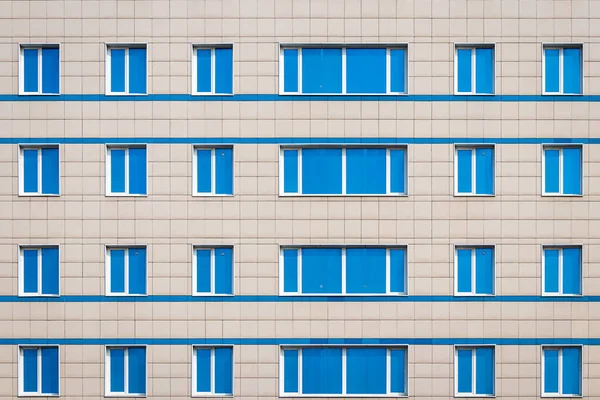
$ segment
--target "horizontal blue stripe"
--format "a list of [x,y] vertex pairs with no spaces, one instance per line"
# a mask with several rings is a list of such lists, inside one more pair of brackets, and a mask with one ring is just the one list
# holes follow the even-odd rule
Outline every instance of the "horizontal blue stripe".
[[109,96],[102,94],[65,94],[53,96],[31,96],[25,95],[3,94],[0,98],[1,102],[27,101],[31,102],[42,101],[167,101],[236,101],[240,102],[287,101],[382,101],[405,102],[541,102],[600,102],[600,95],[562,95],[558,96],[546,95],[437,95],[432,94],[412,95],[289,95],[267,94],[248,94],[204,96],[195,96],[188,94],[155,94],[131,96]]
[[180,144],[213,145],[258,144],[303,145],[348,145],[357,144],[380,145],[438,144],[577,144],[600,144],[600,138],[530,138],[526,137],[518,138],[466,138],[462,137],[450,138],[360,138],[343,138],[291,137],[225,138],[206,138],[196,137],[178,138],[174,137],[136,138],[130,137],[110,138],[106,137],[80,138],[54,138],[46,137],[30,138],[4,137],[0,139],[0,144],[119,144]]
[[0,345],[587,345],[596,346],[600,345],[600,338],[220,338],[88,338],[0,338]]
[[50,302],[65,303],[86,303],[99,302],[103,303],[124,302],[142,302],[146,303],[161,302],[179,303],[184,302],[243,303],[252,302],[261,303],[270,302],[395,302],[401,303],[409,302],[477,302],[523,302],[527,303],[536,302],[575,302],[579,303],[600,302],[600,296],[492,296],[408,296],[270,296],[266,295],[254,296],[190,296],[182,295],[170,296],[166,295],[142,296],[87,296],[70,295],[57,297],[32,297],[0,296],[0,303],[14,302],[19,303],[46,303]]

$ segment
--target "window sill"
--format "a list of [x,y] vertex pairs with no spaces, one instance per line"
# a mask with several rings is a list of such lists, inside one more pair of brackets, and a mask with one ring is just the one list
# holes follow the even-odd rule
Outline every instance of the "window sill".
[[394,393],[388,394],[308,394],[286,393],[280,393],[279,396],[281,398],[299,398],[303,397],[308,398],[409,398],[408,394],[398,394]]
[[392,198],[401,197],[408,197],[408,194],[394,194],[396,193],[388,194],[311,194],[289,193],[279,193],[279,197],[388,197]]
[[497,396],[494,394],[455,394],[454,398],[494,398]]
[[147,394],[135,394],[117,393],[105,393],[104,397],[109,398],[118,398],[125,397],[142,398],[146,398],[147,396]]
[[[59,96],[62,94],[58,93],[44,93],[30,92],[32,93],[26,92],[19,92],[19,96],[42,96],[40,97],[49,96]],[[46,396],[44,395],[36,395],[39,396]],[[52,395],[55,396],[57,395]]]
[[362,297],[408,297],[408,293],[298,293],[284,292],[280,292],[278,296],[285,297],[357,297],[355,298]]
[[[232,97],[236,94],[232,93],[219,93],[199,92],[193,92],[192,91],[191,96],[197,96],[224,97]],[[217,395],[213,395],[211,396],[215,396]],[[201,396],[202,398],[202,395],[198,395]]]
[[[148,93],[114,93],[110,92],[109,94],[108,92],[104,94],[106,95],[104,96],[117,97],[133,97],[148,96]],[[114,397],[120,397],[118,396],[114,395],[116,396]]]
[[46,398],[47,397],[56,398],[60,397],[60,394],[47,394],[29,393],[20,393],[19,392],[18,397],[37,397],[41,398],[42,397]]
[[547,97],[556,96],[561,96],[571,97],[584,96],[584,94],[582,93],[552,93],[544,92],[543,91],[542,96],[549,96]]
[[551,193],[542,193],[542,197],[575,197],[575,198],[584,196],[584,194],[569,194]]
[[235,297],[235,294],[221,294],[207,293],[195,292],[197,293],[192,293],[192,297],[214,297],[218,298],[223,297]]
[[456,92],[455,91],[454,96],[470,96],[468,97],[474,96],[491,97],[497,95],[494,93],[466,93]]
[[126,298],[132,297],[141,298],[148,297],[148,294],[134,294],[114,293],[107,293],[103,296],[108,297],[113,297],[111,298],[121,297],[128,297]]
[[396,93],[339,93],[298,93],[284,92],[280,92],[279,95],[282,96],[305,96],[334,97],[332,96],[341,97],[368,97],[379,96],[383,97],[404,96],[410,95],[407,92],[401,93],[400,92]]
[[455,292],[454,297],[476,298],[485,298],[496,297],[496,294],[480,294],[462,293],[456,293]]
[[583,297],[583,294],[568,294],[548,293],[542,293],[541,297],[548,298],[578,298]]
[[541,394],[541,397],[544,398],[583,398],[583,395],[579,394],[575,395],[555,394]]
[[58,294],[34,294],[20,293],[19,292],[18,297],[23,298],[58,298],[61,296]]
[[105,197],[148,197],[148,194],[135,194],[117,193],[106,193]]
[[233,197],[236,195],[232,194],[221,194],[203,193],[194,193],[193,192],[192,197]]
[[485,194],[467,193],[454,193],[454,197],[494,197],[496,196],[494,192],[494,194]]
[[192,393],[191,397],[194,398],[220,398],[232,398],[235,396],[232,394],[221,394],[203,393]]
[[19,193],[18,196],[21,197],[59,197],[62,195],[58,194],[54,194],[38,193]]

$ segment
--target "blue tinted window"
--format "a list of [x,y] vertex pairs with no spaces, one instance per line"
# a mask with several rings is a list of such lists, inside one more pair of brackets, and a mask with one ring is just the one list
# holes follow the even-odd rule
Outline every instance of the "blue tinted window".
[[59,151],[58,147],[45,147],[41,148],[22,148],[23,176],[21,180],[21,185],[23,194],[51,195],[59,195],[60,168],[59,159]]
[[21,291],[22,295],[33,296],[54,296],[59,294],[59,282],[60,278],[59,271],[59,250],[57,246],[34,249],[35,248],[26,248],[22,249],[22,262]]
[[342,394],[342,348],[304,348],[302,351],[302,384],[303,394]]
[[22,390],[24,395],[46,395],[51,396],[59,394],[59,358],[58,356],[59,350],[57,346],[50,346],[46,347],[24,347],[20,349],[20,354],[22,366],[22,375],[19,374]]
[[544,293],[555,295],[580,295],[582,284],[582,268],[581,247],[567,247],[563,248],[545,248],[543,264],[544,271]]
[[24,94],[59,94],[60,68],[59,47],[30,47],[28,46],[21,49],[22,52],[23,76],[21,76],[21,92]]
[[478,247],[474,248],[456,248],[456,286],[457,294],[486,295],[494,295],[494,250],[490,247]]
[[457,376],[455,378],[456,390],[457,394],[466,395],[480,395],[493,396],[495,391],[495,360],[493,347],[466,347],[456,349]]
[[549,46],[544,48],[544,93],[549,94],[564,94],[575,95],[582,94],[583,67],[582,50],[581,46],[576,46],[556,47]]
[[475,47],[457,48],[456,53],[456,68],[455,70],[457,75],[455,79],[456,92],[460,94],[494,94],[495,67],[494,48],[487,46],[484,47]]
[[108,250],[107,271],[110,277],[107,287],[109,294],[120,295],[145,295],[147,292],[147,263],[146,248],[142,247],[132,247],[130,248],[111,248]]
[[542,368],[543,366],[543,394],[547,395],[568,396],[580,396],[582,393],[582,360],[581,347],[545,347],[543,351]]
[[233,55],[232,48],[215,48],[215,94],[233,94]]
[[284,69],[283,73],[284,85],[284,92],[291,93],[298,92],[298,57],[299,49],[286,49],[283,51],[284,63]]
[[108,65],[108,70],[110,77],[108,92],[114,94],[147,94],[147,50],[145,46],[134,46],[132,47],[109,47],[110,62]]
[[543,186],[545,195],[582,195],[582,147],[545,147],[543,161],[544,175]]
[[473,194],[471,195],[493,195],[495,192],[495,166],[494,149],[490,147],[461,148],[456,149],[456,164],[457,162],[455,181],[457,195]]
[[[145,147],[132,147],[130,148],[109,148],[109,158],[107,174],[110,178],[109,194],[136,195],[143,195],[147,194],[147,153]],[[126,175],[128,169],[128,174]]]
[[125,394],[146,395],[146,347],[116,347],[114,348],[109,348],[108,355],[108,361],[110,365],[108,380],[109,380],[109,394]]
[[386,54],[387,50],[384,48],[348,48],[346,51],[346,92],[349,94],[373,93],[382,94],[386,93]]

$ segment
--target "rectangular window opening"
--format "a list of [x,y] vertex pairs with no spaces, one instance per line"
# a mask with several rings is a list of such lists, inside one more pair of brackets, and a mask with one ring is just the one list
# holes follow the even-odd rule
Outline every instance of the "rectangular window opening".
[[105,370],[105,393],[109,396],[137,397],[146,395],[146,378],[147,374],[146,355],[146,347],[142,346],[131,346],[127,347],[115,346],[106,347]]
[[455,93],[462,95],[490,95],[495,93],[495,45],[457,45],[455,49]]
[[49,45],[21,45],[20,50],[19,92],[23,95],[56,95],[60,94],[60,56],[59,45],[47,44]]
[[495,266],[494,247],[490,246],[479,246],[473,247],[457,246],[455,250],[455,295],[462,296],[491,296],[495,295]]
[[145,146],[107,146],[106,161],[106,194],[110,196],[147,196],[147,181],[148,177],[147,170],[147,150]]
[[143,296],[147,295],[147,252],[145,246],[120,247],[112,246],[106,248],[106,294],[112,296]]
[[543,94],[550,95],[579,95],[583,94],[583,53],[581,45],[574,44],[568,45],[543,45]]
[[495,348],[492,346],[480,346],[476,347],[458,346],[455,349],[455,397],[491,397],[495,396]]
[[582,395],[582,346],[542,346],[542,395],[546,397],[578,397]]
[[582,294],[582,250],[581,246],[543,246],[543,294],[554,296],[578,296]]
[[117,44],[113,45],[107,45],[106,56],[106,95],[146,95],[148,75],[147,70],[147,46],[144,44]]
[[229,246],[217,247],[211,247],[199,246],[194,248],[193,261],[194,259],[193,280],[193,294],[205,296],[216,295],[233,295],[233,279],[234,275],[233,252],[233,248]]
[[233,347],[228,346],[216,347],[208,347],[194,346],[192,358],[192,396],[233,396]]
[[28,246],[21,246],[19,258],[19,296],[36,297],[59,296],[60,278],[60,267],[59,246],[44,246],[40,247]]
[[543,178],[542,182],[543,190],[543,194],[549,196],[581,196],[583,192],[583,150],[582,146],[555,146],[543,146]]
[[59,385],[60,381],[59,374],[60,367],[58,346],[19,346],[19,396],[57,396],[60,394]]
[[491,196],[495,195],[495,155],[494,147],[486,146],[461,146],[455,147],[455,166],[454,174],[455,196]]
[[193,152],[193,192],[195,196],[232,196],[234,193],[234,162],[233,147],[218,147],[214,148],[206,147],[194,147]]
[[201,95],[229,95],[233,94],[233,51],[232,46],[213,46],[199,45],[193,47],[192,68],[193,79],[192,80],[192,94]]
[[59,146],[21,146],[19,149],[19,194],[22,196],[60,196],[60,171]]

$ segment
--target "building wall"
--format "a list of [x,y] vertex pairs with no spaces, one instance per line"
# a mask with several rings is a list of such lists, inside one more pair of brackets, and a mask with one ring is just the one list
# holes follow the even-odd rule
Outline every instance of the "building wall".
[[[541,343],[574,339],[591,342],[600,338],[600,313],[594,299],[554,302],[541,299],[541,246],[545,244],[583,244],[583,295],[600,297],[600,275],[594,268],[600,261],[600,157],[595,144],[583,145],[584,197],[571,198],[541,197],[542,143],[554,139],[596,140],[600,124],[600,101],[593,99],[542,99],[542,43],[583,43],[584,95],[600,95],[600,1],[589,0],[275,0],[30,1],[10,0],[0,5],[0,301],[0,400],[17,397],[17,344],[28,339],[61,341],[61,398],[98,398],[104,395],[104,345],[109,339],[188,340],[190,344],[152,344],[148,346],[148,399],[188,398],[191,386],[191,345],[195,339],[266,339],[263,344],[235,344],[234,394],[239,399],[272,399],[278,397],[278,344],[288,339],[388,338],[509,341],[496,347],[496,397],[503,399],[531,399],[541,396]],[[279,138],[327,138],[342,143],[349,138],[401,139],[408,143],[408,197],[279,197]],[[343,98],[305,101],[279,97],[278,43],[408,43],[409,95],[437,95],[435,99],[409,96],[405,101]],[[405,301],[302,301],[279,298],[279,246],[291,244],[407,244],[410,297]],[[157,298],[138,302],[106,302],[104,247],[111,244],[148,244],[148,295],[153,296],[191,296],[192,245],[234,245],[236,296],[269,296],[263,298],[208,302]],[[202,101],[186,96],[191,90],[191,44],[234,43],[234,94],[273,97]],[[90,296],[72,300],[30,301],[18,299],[18,244],[59,244],[62,296]],[[62,95],[102,95],[30,101],[18,98],[19,43],[60,43]],[[206,138],[235,141],[234,196],[230,198],[192,198],[192,142]],[[457,301],[454,296],[454,244],[496,245],[496,295],[523,296],[513,300]],[[113,102],[104,95],[105,43],[148,43],[148,97]],[[18,197],[18,143],[45,139],[61,140],[61,197]],[[115,139],[148,142],[148,197],[105,197],[105,144]],[[454,144],[463,139],[496,141],[496,195],[492,198],[454,197]],[[409,398],[446,398],[454,396],[454,358],[451,344],[409,345]],[[454,98],[454,43],[495,43],[496,95],[516,96],[489,100]],[[585,398],[600,398],[600,349],[594,345],[583,346],[583,393]],[[77,339],[89,339],[91,344],[78,344]],[[185,95],[175,100],[163,95]]]

